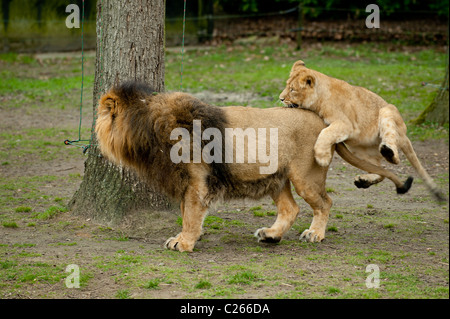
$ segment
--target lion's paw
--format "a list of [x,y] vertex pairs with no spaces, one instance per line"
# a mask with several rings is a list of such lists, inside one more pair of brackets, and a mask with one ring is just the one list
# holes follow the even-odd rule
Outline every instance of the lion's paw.
[[324,232],[320,232],[316,230],[312,229],[306,229],[302,234],[301,233],[300,240],[303,240],[311,242],[320,242],[325,238],[325,234]]
[[167,249],[183,252],[185,251],[189,252],[193,252],[194,244],[190,244],[185,241],[182,237],[180,233],[178,236],[169,238],[164,244],[164,247]]
[[270,236],[268,229],[269,228],[261,228],[256,231],[254,235],[257,239],[258,237],[258,242],[272,243],[276,243],[280,242],[281,238],[280,236]]

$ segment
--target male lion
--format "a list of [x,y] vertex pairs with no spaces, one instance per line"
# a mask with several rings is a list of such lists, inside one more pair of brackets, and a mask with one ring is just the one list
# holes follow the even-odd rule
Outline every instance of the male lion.
[[[337,143],[344,142],[357,157],[379,166],[383,157],[389,162],[395,164],[399,163],[398,147],[401,149],[437,200],[444,201],[444,197],[439,191],[436,185],[421,164],[406,133],[407,128],[397,108],[383,100],[380,96],[362,87],[353,86],[341,80],[330,77],[314,70],[308,69],[303,61],[299,60],[293,64],[286,87],[278,97],[286,106],[310,110],[319,115],[328,126],[321,131],[314,147],[314,153],[317,164],[326,167],[331,163],[333,146]],[[377,174],[368,174],[355,177],[355,186],[365,188],[382,181],[384,177]]]
[[[278,242],[290,228],[299,213],[299,207],[292,196],[290,182],[294,185],[296,191],[313,208],[314,215],[311,227],[302,233],[301,237],[312,242],[323,240],[332,202],[325,189],[325,184],[328,168],[316,165],[313,155],[313,146],[321,130],[325,128],[323,121],[313,112],[283,108],[261,109],[235,106],[227,107],[216,107],[208,105],[185,93],[165,93],[153,94],[153,90],[142,84],[129,82],[113,88],[100,99],[95,130],[101,152],[110,160],[118,164],[135,169],[141,178],[162,192],[181,202],[180,206],[183,221],[182,232],[165,243],[165,248],[182,251],[192,251],[202,232],[202,224],[211,203],[219,199],[243,198],[247,197],[257,199],[270,194],[276,204],[278,212],[277,218],[272,227],[258,229],[254,235],[260,240],[267,242]],[[233,128],[247,129],[278,128],[277,158],[278,166],[273,174],[261,174],[260,168],[266,166],[259,153],[255,161],[226,163],[222,161],[225,150],[224,145],[227,129]],[[191,160],[175,163],[172,159],[174,144],[181,143],[182,139],[173,139],[173,132],[184,129],[191,138],[196,134],[193,122],[201,120],[202,132],[209,128],[221,133],[221,146],[214,155],[216,161],[212,162],[202,157],[200,161]],[[360,169],[385,176],[394,182],[399,193],[404,193],[410,188],[410,180],[403,185],[393,173],[358,159],[349,152],[343,144],[337,144],[336,149],[342,158]],[[245,152],[247,156],[250,152],[250,135],[245,138]],[[193,137],[187,144],[192,151],[196,148]],[[240,151],[235,143],[231,143],[234,155]],[[203,155],[208,145],[202,140]],[[269,146],[268,138],[263,137],[264,146]],[[257,135],[258,143],[263,139]]]

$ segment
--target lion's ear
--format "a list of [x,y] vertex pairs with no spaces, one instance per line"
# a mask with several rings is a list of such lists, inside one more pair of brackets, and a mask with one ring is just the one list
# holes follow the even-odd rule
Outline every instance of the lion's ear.
[[105,95],[100,99],[100,105],[103,106],[101,107],[106,109],[110,112],[115,112],[116,106],[116,99],[112,96],[109,94]]
[[309,75],[305,77],[304,80],[305,85],[310,87],[313,88],[314,88],[315,84],[315,78],[313,76]]

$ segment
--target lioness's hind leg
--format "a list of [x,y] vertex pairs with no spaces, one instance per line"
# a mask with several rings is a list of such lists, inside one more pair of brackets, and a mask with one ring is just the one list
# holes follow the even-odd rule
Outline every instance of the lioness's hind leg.
[[275,243],[279,242],[284,234],[290,229],[296,218],[300,210],[292,195],[290,188],[290,183],[291,182],[287,181],[281,193],[277,195],[272,197],[275,202],[277,206],[277,218],[274,224],[269,228],[263,228],[259,229],[255,232],[255,236],[258,238],[258,241],[266,242]]
[[400,162],[398,150],[397,146],[399,139],[399,130],[405,130],[403,121],[400,114],[395,106],[390,104],[380,109],[379,114],[379,130],[381,141],[379,148],[380,152],[387,161],[394,164],[398,164]]
[[[371,163],[380,167],[381,163],[382,157],[376,147],[351,147],[351,150],[354,155],[361,159]],[[354,180],[355,186],[359,188],[367,188],[384,180],[384,177],[377,174],[362,174],[356,176]]]

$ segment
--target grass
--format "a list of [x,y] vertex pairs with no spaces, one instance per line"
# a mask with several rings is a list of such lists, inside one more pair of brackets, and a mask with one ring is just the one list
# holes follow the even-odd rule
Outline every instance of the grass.
[[8,228],[17,228],[19,227],[16,222],[3,222],[2,225],[3,227]]
[[42,219],[42,220],[54,218],[56,216],[60,213],[67,212],[67,208],[63,207],[56,206],[52,206],[43,212],[38,212],[33,214],[32,217],[38,219]]
[[237,273],[230,278],[228,282],[230,284],[243,284],[247,285],[258,280],[258,276],[254,273],[251,271],[243,271]]
[[213,286],[212,285],[209,281],[203,280],[199,281],[194,287],[194,289],[209,289]]

